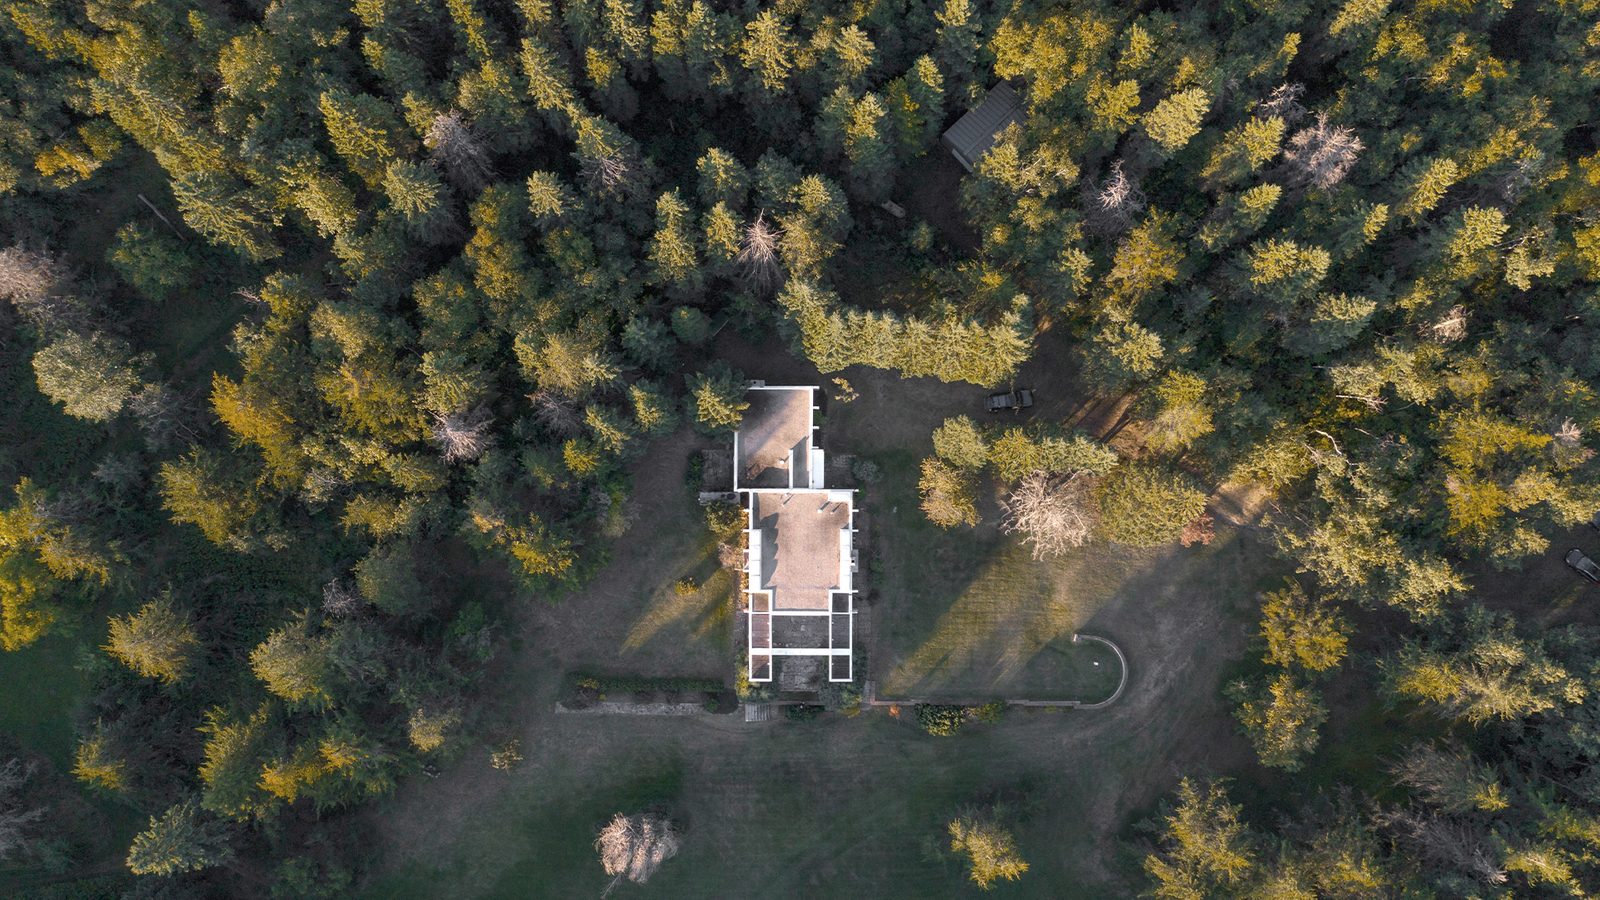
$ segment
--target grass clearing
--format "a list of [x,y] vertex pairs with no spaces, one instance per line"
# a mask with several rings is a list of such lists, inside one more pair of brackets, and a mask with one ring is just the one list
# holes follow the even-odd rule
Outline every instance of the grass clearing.
[[917,497],[917,458],[902,452],[876,457],[885,475],[869,496],[867,508],[875,514],[873,591],[874,675],[884,696],[974,698],[989,697],[1100,700],[1112,693],[1120,673],[1111,652],[1099,644],[1071,643],[1072,634],[1081,630],[1123,642],[1138,624],[1124,609],[1148,610],[1150,605],[1203,610],[1222,603],[1246,603],[1266,581],[1261,573],[1274,570],[1263,551],[1227,527],[1209,547],[1136,549],[1098,542],[1040,562],[1014,537],[1001,533],[992,499],[978,528],[945,531],[925,521]]
[[[608,563],[585,587],[552,603],[531,607],[532,642],[545,660],[556,659],[563,670],[582,669],[656,676],[701,676],[732,680],[731,638],[733,577],[719,566],[716,540],[707,528],[704,509],[697,502],[694,489],[684,484],[689,454],[711,442],[686,427],[652,445],[650,453],[633,468],[634,487],[628,502],[633,522],[626,532],[610,542]],[[676,587],[680,581],[691,580],[699,589],[685,593]]]
[[[1128,652],[1132,671],[1126,694],[1104,711],[1011,709],[998,724],[973,724],[949,739],[924,735],[907,710],[746,725],[737,715],[660,718],[555,714],[562,672],[579,670],[728,678],[731,667],[727,593],[715,577],[714,546],[684,475],[688,453],[712,442],[686,429],[655,443],[634,471],[634,526],[610,546],[610,563],[580,592],[530,608],[520,654],[496,690],[510,701],[527,761],[511,774],[491,770],[483,747],[448,765],[438,778],[410,782],[365,818],[384,854],[368,898],[435,897],[443,884],[457,897],[593,896],[607,883],[591,841],[612,814],[661,806],[685,827],[683,850],[644,887],[620,884],[613,897],[828,896],[1129,897],[1137,888],[1124,841],[1129,818],[1146,814],[1183,771],[1231,772],[1253,758],[1219,694],[1220,679],[1253,630],[1253,594],[1285,570],[1243,531],[1224,527],[1211,547],[1137,551],[1095,546],[1060,562],[1036,563],[990,520],[976,530],[945,533],[923,520],[916,498],[916,462],[931,450],[930,431],[949,415],[980,415],[984,389],[854,367],[845,372],[860,398],[827,404],[822,432],[830,452],[877,461],[884,476],[862,496],[867,664],[879,679],[899,670],[909,684],[1070,697],[1098,686],[1102,647],[1069,643],[1074,629],[1107,636]],[[1016,838],[1032,869],[1021,881],[979,892],[948,853],[944,825],[962,805],[1016,797]],[[829,384],[812,366],[775,346],[749,346],[729,331],[719,338],[716,354],[772,384]],[[1038,415],[1066,416],[1076,408],[1065,381],[1042,379]],[[691,577],[701,589],[679,594],[674,584]]]
[[75,745],[73,713],[85,701],[89,685],[87,675],[76,666],[81,653],[93,651],[67,633],[58,631],[23,649],[0,653],[0,685],[6,686],[0,693],[0,731],[16,739],[26,748],[45,755],[61,770],[71,769]]

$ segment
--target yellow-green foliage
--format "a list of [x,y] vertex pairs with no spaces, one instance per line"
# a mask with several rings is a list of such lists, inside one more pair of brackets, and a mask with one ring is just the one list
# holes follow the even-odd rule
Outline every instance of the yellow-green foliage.
[[951,851],[965,855],[971,880],[984,890],[989,890],[996,881],[1017,881],[1030,867],[1020,856],[1011,833],[997,823],[973,816],[964,816],[950,822],[947,827]]
[[200,642],[187,616],[175,610],[170,595],[165,595],[144,605],[137,613],[124,617],[113,617],[109,623],[109,642],[102,648],[139,675],[170,683],[181,679],[190,666],[192,654]]
[[1346,654],[1350,625],[1326,601],[1309,597],[1299,583],[1291,580],[1278,590],[1264,594],[1261,614],[1260,633],[1266,644],[1265,662],[1284,668],[1296,667],[1313,672],[1325,671],[1338,665]]
[[951,528],[959,525],[972,526],[977,524],[980,518],[976,505],[976,485],[974,476],[933,457],[922,460],[919,487],[922,509],[930,521],[942,528]]
[[1267,685],[1262,693],[1242,692],[1236,715],[1250,739],[1260,762],[1264,765],[1293,772],[1303,768],[1306,756],[1317,746],[1319,738],[1317,730],[1327,719],[1327,711],[1315,690],[1296,681],[1290,673],[1282,672]]

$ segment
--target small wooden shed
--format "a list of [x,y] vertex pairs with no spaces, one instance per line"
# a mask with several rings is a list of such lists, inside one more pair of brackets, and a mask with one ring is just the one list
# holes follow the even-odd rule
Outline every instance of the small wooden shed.
[[1014,123],[1022,123],[1025,113],[1020,96],[1009,82],[1001,82],[990,89],[984,101],[976,108],[963,115],[942,137],[942,141],[969,173],[979,160],[993,145],[999,133]]

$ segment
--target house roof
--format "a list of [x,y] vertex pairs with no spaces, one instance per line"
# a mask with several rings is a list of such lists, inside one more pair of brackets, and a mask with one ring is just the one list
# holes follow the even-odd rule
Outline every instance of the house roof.
[[798,609],[829,610],[832,591],[849,588],[840,584],[842,570],[841,557],[849,552],[848,539],[841,540],[841,533],[848,534],[851,524],[849,495],[823,491],[802,491],[790,493],[764,493],[754,495],[754,525],[760,536],[759,569],[752,587],[771,591],[773,610]]
[[999,133],[1013,123],[1022,123],[1025,113],[1020,96],[1008,82],[1001,82],[990,89],[983,103],[960,118],[943,136],[943,141],[969,172],[981,157],[992,147]]
[[749,404],[736,435],[735,489],[805,487],[809,482],[814,396],[812,387],[751,389],[745,396]]

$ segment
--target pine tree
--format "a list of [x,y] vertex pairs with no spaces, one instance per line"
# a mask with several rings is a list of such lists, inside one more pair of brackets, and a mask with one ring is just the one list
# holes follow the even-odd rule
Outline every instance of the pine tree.
[[708,149],[696,164],[698,177],[697,188],[700,201],[708,207],[720,203],[724,204],[731,210],[736,212],[744,210],[750,187],[750,176],[748,171],[732,154],[715,147]]
[[319,99],[319,106],[330,143],[354,173],[370,186],[381,186],[389,164],[401,159],[409,143],[402,127],[392,108],[381,99],[365,94],[354,94],[341,90],[323,91]]
[[742,374],[722,364],[690,377],[689,381],[690,411],[701,426],[712,431],[723,431],[737,429],[749,404],[745,397],[745,380]]
[[40,392],[62,406],[67,414],[90,421],[105,422],[115,418],[141,383],[125,342],[97,333],[86,335],[68,332],[52,341],[34,355],[33,366]]
[[861,87],[874,61],[873,57],[876,47],[866,33],[858,26],[852,24],[840,29],[835,35],[828,50],[826,67],[828,80],[831,84],[854,91]]
[[1102,535],[1109,540],[1133,546],[1155,546],[1175,541],[1185,526],[1205,512],[1205,496],[1190,478],[1185,475],[1134,464],[1124,464],[1100,482],[1096,495],[1102,514]]
[[221,823],[205,819],[197,803],[191,799],[171,807],[159,817],[152,817],[146,830],[135,836],[127,857],[127,865],[135,875],[170,875],[201,870],[228,862],[233,854],[226,842],[226,829]]
[[880,99],[869,92],[852,105],[849,122],[845,129],[845,152],[850,161],[851,182],[859,194],[869,200],[886,200],[891,186],[894,161],[886,111]]
[[251,669],[271,693],[294,704],[303,704],[314,708],[323,707],[332,702],[333,667],[328,637],[313,634],[308,614],[301,614],[288,624],[271,632],[263,642],[251,650],[249,657]]
[[1327,710],[1314,690],[1297,682],[1288,672],[1282,672],[1261,690],[1253,690],[1245,684],[1230,693],[1239,704],[1235,714],[1248,735],[1262,765],[1294,772],[1304,768],[1306,758],[1315,748],[1319,740],[1317,729],[1327,720]]
[[1311,598],[1298,582],[1288,581],[1283,588],[1264,594],[1259,633],[1267,644],[1263,661],[1284,669],[1297,668],[1312,672],[1321,672],[1336,667],[1346,654],[1350,625],[1324,600]]
[[650,242],[649,257],[654,267],[658,281],[691,290],[695,287],[699,280],[699,263],[695,238],[691,230],[691,211],[675,190],[664,193],[658,198],[656,210],[656,230]]
[[740,48],[740,56],[744,67],[754,73],[763,90],[770,94],[778,94],[787,90],[789,76],[795,65],[795,58],[799,48],[791,35],[790,29],[777,12],[769,9],[763,12],[745,25],[745,35]]
[[1215,895],[1244,882],[1254,871],[1256,863],[1249,832],[1239,818],[1240,807],[1231,803],[1224,788],[1216,783],[1198,783],[1186,778],[1180,782],[1177,803],[1164,810],[1158,849],[1144,859],[1145,872],[1155,881],[1154,896],[1175,899]]
[[453,236],[456,224],[451,221],[447,199],[447,190],[436,171],[429,166],[410,162],[394,162],[387,167],[383,184],[391,206],[401,214],[414,234],[432,242],[441,242]]
[[942,528],[950,528],[960,525],[975,526],[980,520],[976,505],[976,480],[970,472],[954,467],[937,458],[929,457],[922,460],[919,487],[922,508],[928,520]]
[[1029,865],[1021,858],[1011,833],[990,819],[968,815],[952,821],[946,826],[951,839],[950,850],[966,855],[970,879],[987,891],[996,880],[1015,881],[1029,870]]
[[121,618],[113,617],[110,621],[110,638],[104,649],[139,675],[170,683],[181,680],[189,668],[194,649],[200,642],[187,617],[174,609],[171,595],[167,594],[144,605],[137,613]]
[[1201,88],[1191,88],[1166,97],[1154,106],[1143,118],[1144,131],[1160,148],[1168,153],[1175,153],[1186,145],[1200,131],[1201,121],[1210,108],[1212,98]]

